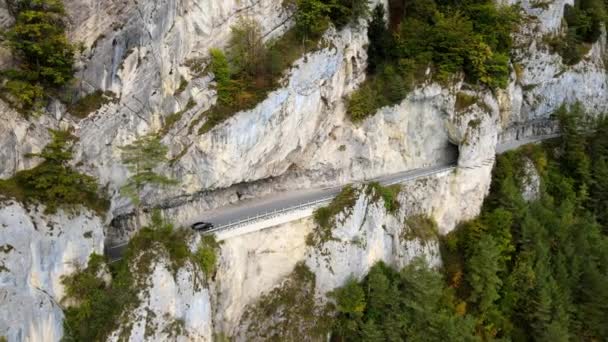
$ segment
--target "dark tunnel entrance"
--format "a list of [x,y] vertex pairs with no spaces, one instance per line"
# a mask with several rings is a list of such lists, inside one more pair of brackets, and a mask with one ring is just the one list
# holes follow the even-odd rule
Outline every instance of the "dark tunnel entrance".
[[458,163],[459,155],[459,146],[448,139],[446,149],[446,154],[445,152],[446,157],[446,161],[450,164],[454,165]]

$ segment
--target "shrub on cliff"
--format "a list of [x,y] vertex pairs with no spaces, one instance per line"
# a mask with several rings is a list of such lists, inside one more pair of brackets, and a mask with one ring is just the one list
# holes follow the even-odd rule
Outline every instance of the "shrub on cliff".
[[583,57],[590,49],[592,44],[596,42],[601,35],[602,29],[608,22],[608,18],[606,8],[606,2],[602,0],[576,0],[573,5],[567,4],[564,5],[564,17],[562,34],[555,36],[551,35],[545,38],[546,42],[552,50],[561,56],[565,65],[573,65],[579,63]]
[[[122,259],[110,264],[106,263],[101,255],[92,255],[86,268],[80,269],[68,276],[62,278],[62,282],[66,289],[65,297],[61,300],[64,304],[68,304],[65,310],[64,331],[66,341],[99,341],[106,340],[107,336],[121,325],[123,317],[132,318],[129,313],[140,304],[138,293],[150,286],[149,277],[161,255],[167,257],[167,268],[174,273],[187,264],[199,267],[208,277],[212,277],[217,261],[216,255],[219,245],[212,236],[204,236],[197,253],[191,253],[187,242],[192,231],[187,229],[175,229],[173,225],[162,218],[159,212],[154,211],[151,224],[141,228],[131,239]],[[200,273],[194,272],[191,276],[196,278],[191,281],[200,285]],[[111,280],[103,279],[103,274],[110,271]],[[201,255],[204,255],[204,263],[201,263]]]
[[60,131],[50,130],[53,140],[39,153],[28,155],[32,157],[38,157],[44,159],[41,164],[32,169],[20,171],[12,178],[8,180],[0,180],[0,194],[9,197],[15,198],[23,202],[31,202],[45,204],[47,213],[53,213],[59,208],[71,209],[81,204],[102,214],[108,209],[108,200],[100,196],[96,181],[93,177],[78,172],[69,165],[73,155],[73,145],[77,138],[67,131]]
[[266,98],[269,93],[280,86],[279,81],[288,68],[305,53],[316,47],[319,40],[331,21],[339,27],[358,18],[367,16],[369,10],[367,0],[285,0],[284,5],[294,10],[295,26],[286,32],[281,37],[264,42],[260,25],[254,21],[246,19],[239,21],[232,29],[229,47],[225,53],[217,49],[211,49],[211,62],[209,68],[214,74],[217,85],[218,100],[215,106],[191,122],[190,131],[206,116],[206,121],[198,130],[199,134],[205,133],[237,112],[250,109]]

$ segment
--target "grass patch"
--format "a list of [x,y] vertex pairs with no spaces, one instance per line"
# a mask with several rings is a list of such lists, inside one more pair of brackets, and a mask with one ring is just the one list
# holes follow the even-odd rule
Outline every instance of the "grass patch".
[[195,77],[199,77],[204,73],[205,69],[205,62],[203,58],[194,58],[186,60],[185,64],[190,70],[194,75]]
[[95,112],[107,103],[116,101],[116,97],[114,93],[110,91],[105,91],[98,90],[86,95],[78,100],[74,103],[68,106],[67,111],[74,116],[82,119],[87,117],[91,113]]
[[404,240],[411,241],[419,238],[422,242],[429,242],[437,239],[439,235],[437,225],[435,221],[431,218],[427,216],[423,215],[416,215],[407,218],[405,224],[402,237]]
[[[347,218],[355,204],[360,192],[351,185],[347,185],[342,190],[331,202],[328,206],[316,209],[313,215],[316,226],[313,232],[306,237],[306,245],[313,246],[332,240],[332,230],[336,224],[335,216],[343,212]],[[385,208],[389,213],[393,214],[399,209],[399,204],[397,197],[401,189],[399,185],[385,187],[376,182],[373,182],[367,185],[365,192],[367,196],[371,196],[371,201],[383,200]]]
[[329,311],[328,307],[323,307],[315,303],[315,291],[316,283],[315,276],[304,263],[299,263],[281,285],[262,297],[253,305],[247,307],[241,321],[245,324],[249,324],[246,333],[246,340],[283,341],[295,341],[300,339],[304,336],[312,340],[324,340],[329,332],[333,319],[328,315]]
[[169,115],[165,118],[164,124],[159,133],[162,136],[166,135],[172,128],[176,123],[180,121],[184,113],[196,106],[196,102],[192,99],[189,99],[189,100],[185,108]]
[[[316,222],[317,226],[311,236],[307,238],[307,242],[309,245],[313,245],[331,240],[331,231],[335,224],[335,216],[341,212],[346,211],[354,206],[359,192],[351,185],[347,185],[342,190],[332,201],[328,206],[316,209],[313,215],[314,221]],[[348,211],[345,215],[349,215]]]
[[174,94],[174,96],[177,96],[181,94],[186,89],[188,85],[188,81],[182,76],[180,78],[180,82],[179,86],[176,90]]
[[347,112],[353,122],[360,122],[377,111],[380,107],[395,105],[399,103],[413,87],[414,79],[412,75],[403,76],[395,72],[394,68],[389,65],[384,68],[383,74],[369,76],[346,100]]
[[591,44],[580,42],[573,34],[566,34],[565,36],[551,35],[545,36],[543,40],[549,47],[552,52],[559,54],[562,58],[563,64],[571,66],[572,65],[578,64],[591,48]]
[[210,277],[214,275],[215,273],[217,261],[217,253],[219,249],[219,244],[216,240],[214,235],[204,235],[201,239],[201,243],[195,255],[196,260],[205,274]]
[[457,112],[461,112],[465,110],[477,102],[478,98],[476,96],[467,94],[463,92],[459,92],[456,94],[455,109]]
[[366,192],[367,195],[370,196],[372,201],[376,201],[382,198],[386,211],[393,214],[399,209],[400,205],[397,199],[398,195],[401,190],[401,186],[397,184],[386,187],[377,182],[372,182],[367,185]]

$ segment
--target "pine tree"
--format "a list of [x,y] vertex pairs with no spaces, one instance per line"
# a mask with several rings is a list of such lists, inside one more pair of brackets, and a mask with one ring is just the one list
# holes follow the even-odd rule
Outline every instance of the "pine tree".
[[9,2],[9,10],[15,15],[15,25],[2,34],[17,61],[18,68],[6,70],[2,72],[7,81],[3,88],[11,95],[11,103],[18,108],[29,111],[39,109],[43,104],[44,91],[50,92],[65,85],[72,80],[74,72],[73,65],[75,48],[67,39],[64,20],[66,15],[62,2],[58,0],[20,0]]
[[334,295],[336,299],[338,311],[349,316],[358,318],[362,316],[366,306],[364,291],[354,278],[350,278],[344,286],[335,291]]
[[297,9],[295,15],[296,28],[302,40],[303,47],[306,47],[306,42],[312,37],[318,34],[324,30],[326,26],[325,20],[331,11],[331,6],[322,0],[297,0]]
[[499,297],[498,292],[502,282],[497,274],[500,270],[500,256],[501,252],[494,239],[489,235],[485,233],[476,245],[469,260],[467,262],[467,278],[471,288],[471,295],[470,300],[477,304],[479,311],[482,313],[486,312]]
[[121,157],[123,162],[132,174],[125,185],[121,189],[122,194],[130,198],[136,207],[137,225],[141,225],[139,214],[140,215],[141,198],[143,190],[146,185],[157,185],[164,186],[176,184],[176,181],[169,178],[154,171],[160,165],[167,162],[167,156],[168,148],[162,144],[158,135],[150,134],[139,138],[129,145],[121,147]]
[[368,64],[367,69],[368,73],[373,74],[376,70],[378,66],[385,62],[388,56],[391,44],[390,39],[390,35],[385,18],[385,11],[384,6],[380,3],[372,10],[372,17],[368,26],[368,34],[369,44],[367,52],[368,52]]
[[244,73],[249,77],[253,78],[261,72],[264,66],[263,59],[266,52],[262,38],[262,31],[261,27],[257,21],[250,19],[242,19],[236,25],[231,28],[230,48],[228,50],[228,58],[235,74]]
[[585,112],[581,104],[577,103],[568,109],[563,105],[555,114],[559,121],[562,138],[562,148],[563,154],[560,161],[562,169],[566,171],[566,174],[576,180],[578,186],[589,185],[591,173],[591,162],[589,157],[586,152],[586,139],[583,133],[584,127]]
[[390,298],[390,281],[384,273],[385,265],[380,263],[371,268],[366,281],[365,288],[367,292],[367,316],[372,320],[379,321],[384,318],[385,310],[395,298]]
[[382,331],[379,328],[374,322],[373,320],[368,320],[361,326],[361,337],[362,341],[376,342],[380,342],[385,341]]
[[217,86],[218,102],[219,104],[228,106],[234,103],[233,95],[234,93],[234,86],[231,77],[231,70],[227,59],[224,53],[218,49],[211,49],[210,51],[211,59],[210,68],[214,75]]

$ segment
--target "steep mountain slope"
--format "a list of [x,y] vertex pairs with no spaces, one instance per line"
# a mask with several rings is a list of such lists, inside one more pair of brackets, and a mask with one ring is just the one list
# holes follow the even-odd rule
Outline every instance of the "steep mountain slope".
[[[74,272],[76,264],[84,266],[90,254],[103,252],[103,246],[123,242],[136,233],[132,204],[118,192],[127,179],[127,169],[120,159],[120,148],[139,136],[162,129],[171,113],[183,112],[163,137],[174,161],[161,172],[180,181],[177,186],[167,189],[145,188],[144,208],[160,208],[166,218],[181,226],[202,219],[204,211],[276,191],[344,184],[400,171],[409,170],[449,160],[458,145],[458,170],[404,184],[398,199],[400,207],[397,213],[386,212],[383,201],[372,202],[369,195],[359,197],[349,217],[343,219],[333,233],[336,239],[315,247],[306,245],[307,235],[316,228],[310,218],[223,241],[216,277],[204,286],[196,286],[190,277],[197,271],[187,266],[172,275],[168,270],[168,261],[160,258],[149,277],[150,287],[138,295],[146,300],[112,336],[114,340],[128,335],[132,341],[172,338],[184,340],[210,340],[214,331],[245,340],[259,336],[242,317],[259,298],[284,282],[299,261],[305,263],[316,277],[315,295],[323,301],[326,292],[340,286],[351,274],[360,279],[378,259],[395,266],[404,266],[414,255],[436,255],[436,244],[404,239],[408,219],[422,215],[432,217],[440,234],[450,232],[459,221],[476,217],[490,186],[492,164],[498,140],[512,135],[511,127],[549,117],[562,103],[580,102],[596,114],[608,110],[605,65],[606,38],[602,36],[580,63],[569,66],[545,44],[544,37],[561,31],[565,0],[557,0],[541,6],[527,0],[521,3],[527,18],[515,38],[513,69],[507,89],[494,91],[472,88],[461,80],[448,86],[432,82],[422,83],[397,105],[384,108],[357,125],[347,117],[344,98],[354,91],[365,78],[368,39],[365,22],[327,31],[318,49],[301,56],[281,79],[281,87],[252,109],[240,112],[203,135],[197,133],[204,120],[189,126],[218,100],[213,75],[205,71],[210,47],[227,47],[231,27],[246,17],[260,23],[265,41],[280,36],[294,24],[291,9],[280,0],[166,0],[130,2],[66,0],[65,5],[70,20],[69,39],[83,44],[84,50],[77,60],[77,87],[82,94],[98,90],[113,92],[115,98],[81,120],[69,114],[65,106],[55,100],[43,116],[26,119],[0,100],[0,178],[6,179],[39,163],[26,154],[40,151],[50,140],[46,129],[72,127],[79,138],[74,164],[81,171],[95,176],[111,197],[112,207],[104,219],[85,213],[71,216],[61,212],[47,218],[34,209],[30,214],[19,204],[0,204],[0,240],[5,247],[0,272],[3,295],[0,334],[12,340],[58,340],[62,335],[63,313],[58,305],[64,297],[60,277]],[[476,98],[476,102],[463,108],[457,104],[460,93]],[[5,26],[12,24],[12,15],[0,5],[0,22]],[[165,312],[177,323],[171,328],[157,322]],[[10,56],[3,50],[2,61],[10,64]]]

